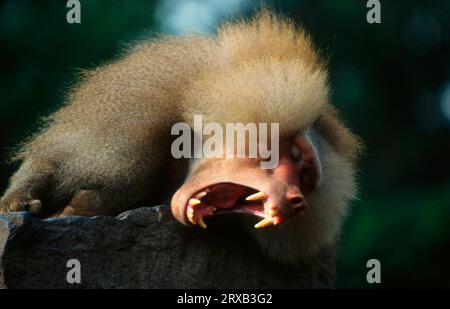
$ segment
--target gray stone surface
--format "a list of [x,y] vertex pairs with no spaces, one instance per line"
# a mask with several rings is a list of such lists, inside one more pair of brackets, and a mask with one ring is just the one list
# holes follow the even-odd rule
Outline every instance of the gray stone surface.
[[[255,244],[232,218],[224,216],[206,230],[185,227],[175,220],[167,206],[141,208],[123,213],[117,217],[100,216],[91,218],[81,217],[72,217],[43,220],[31,217],[26,213],[11,213],[0,217],[0,287],[7,288],[305,288],[326,288],[334,286],[335,278],[334,256],[325,251],[314,262],[293,268],[280,265],[264,257]],[[67,284],[66,275],[69,270],[66,266],[67,261],[75,258],[81,262],[81,284]]]

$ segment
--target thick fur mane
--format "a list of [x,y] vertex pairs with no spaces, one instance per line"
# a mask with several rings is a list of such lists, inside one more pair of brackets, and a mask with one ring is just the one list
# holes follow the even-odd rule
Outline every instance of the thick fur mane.
[[263,10],[253,18],[247,21],[246,20],[236,23],[226,23],[221,26],[218,31],[218,39],[222,52],[226,55],[229,62],[242,63],[258,61],[268,61],[272,60],[285,61],[289,61],[296,60],[302,62],[309,69],[311,73],[318,70],[323,70],[323,64],[310,39],[303,29],[296,26],[292,21],[278,16],[267,10]]
[[[309,125],[319,117],[328,101],[327,73],[310,40],[303,30],[299,29],[291,22],[276,16],[267,11],[263,11],[251,20],[233,24],[226,24],[221,27],[215,40],[214,57],[208,58],[214,60],[199,77],[186,91],[186,119],[195,114],[203,114],[206,121],[225,122],[275,122],[280,123],[282,133],[295,132]],[[204,109],[205,103],[209,108]]]

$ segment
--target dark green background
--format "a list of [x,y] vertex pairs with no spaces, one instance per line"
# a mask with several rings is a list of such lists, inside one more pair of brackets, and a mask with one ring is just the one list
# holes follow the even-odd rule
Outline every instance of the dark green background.
[[[358,200],[354,202],[342,236],[341,249],[338,264],[338,287],[374,287],[366,283],[366,260],[373,258],[380,259],[382,267],[382,284],[375,287],[450,287],[450,114],[446,119],[442,106],[450,107],[450,1],[382,1],[382,24],[371,24],[366,23],[366,1],[306,1],[266,1],[277,11],[282,12],[300,22],[310,31],[323,52],[331,57],[330,71],[334,102],[345,116],[347,124],[364,139],[367,149],[361,163],[361,192]],[[62,103],[65,92],[80,68],[90,68],[114,58],[131,42],[152,36],[152,32],[159,31],[161,18],[155,9],[161,3],[141,0],[82,1],[82,23],[69,25],[66,21],[66,1],[0,0],[0,151],[3,162],[0,167],[0,189],[4,188],[10,175],[16,167],[5,163],[8,154],[16,144],[35,130],[39,118],[54,110]],[[250,14],[253,9],[251,5],[236,14]]]

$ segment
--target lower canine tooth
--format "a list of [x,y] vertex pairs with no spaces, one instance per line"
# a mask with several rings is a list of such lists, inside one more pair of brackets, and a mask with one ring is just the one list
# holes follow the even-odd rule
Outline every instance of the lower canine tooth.
[[199,216],[197,224],[198,223],[202,228],[206,229],[207,227],[207,226],[203,220],[203,219],[204,218],[200,217]]
[[270,217],[268,217],[264,219],[259,222],[253,227],[258,228],[266,227],[273,224],[273,219]]

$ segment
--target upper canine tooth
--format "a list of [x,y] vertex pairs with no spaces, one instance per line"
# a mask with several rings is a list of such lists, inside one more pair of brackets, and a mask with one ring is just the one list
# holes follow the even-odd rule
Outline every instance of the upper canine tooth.
[[194,206],[200,204],[201,202],[200,200],[193,198],[192,197],[189,201],[189,205]]
[[264,219],[259,222],[253,227],[258,228],[266,227],[273,224],[273,219],[270,217],[268,217]]
[[200,199],[207,195],[207,192],[205,191],[203,191],[197,194],[197,198]]
[[255,193],[249,196],[244,200],[248,201],[252,201],[261,200],[266,198],[266,194],[262,192],[259,192]]

